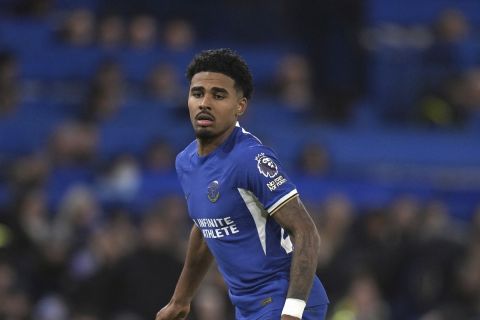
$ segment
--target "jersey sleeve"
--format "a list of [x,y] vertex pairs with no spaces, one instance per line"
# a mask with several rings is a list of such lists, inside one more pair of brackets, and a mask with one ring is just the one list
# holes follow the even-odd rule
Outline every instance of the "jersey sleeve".
[[177,155],[176,158],[175,163],[175,167],[177,175],[177,178],[180,184],[182,190],[186,198],[186,192],[185,187],[183,181],[183,177],[182,162],[184,154],[184,151],[183,151]]
[[270,216],[273,214],[287,202],[298,195],[297,189],[285,172],[276,154],[271,149],[264,146],[255,146],[247,149],[238,161],[237,172],[237,181],[239,181],[241,187],[253,193],[258,200],[263,206]]

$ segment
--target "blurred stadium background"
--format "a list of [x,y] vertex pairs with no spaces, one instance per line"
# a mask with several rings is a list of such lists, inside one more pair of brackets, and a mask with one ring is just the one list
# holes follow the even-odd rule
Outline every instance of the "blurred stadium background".
[[[193,139],[187,112],[184,70],[194,53],[206,48],[231,47],[244,56],[254,73],[256,91],[242,125],[278,152],[316,221],[323,240],[318,272],[331,298],[329,320],[480,319],[480,0],[343,0],[331,1],[297,0],[234,1],[150,0],[0,0],[0,319],[73,320],[153,320],[156,311],[169,300],[182,265],[190,224],[174,170],[174,155]],[[212,269],[194,301],[191,319],[218,320],[232,319],[233,312],[219,273]]]

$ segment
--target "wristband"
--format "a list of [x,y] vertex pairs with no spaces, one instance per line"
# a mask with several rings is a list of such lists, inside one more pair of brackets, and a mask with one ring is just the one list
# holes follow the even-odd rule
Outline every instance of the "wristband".
[[306,305],[306,302],[302,300],[293,298],[287,298],[286,300],[281,314],[283,315],[287,315],[295,317],[301,319],[303,314],[304,309]]

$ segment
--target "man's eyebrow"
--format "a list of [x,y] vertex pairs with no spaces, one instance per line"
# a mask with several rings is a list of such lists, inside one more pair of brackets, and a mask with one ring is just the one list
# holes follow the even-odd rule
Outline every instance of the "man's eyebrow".
[[[210,90],[211,92],[216,93],[220,93],[229,94],[229,91],[226,89],[222,87],[212,87]],[[202,86],[195,86],[190,88],[190,92],[199,91],[205,91],[205,88]]]
[[228,93],[226,94],[230,93],[224,88],[218,87],[212,87],[211,90],[212,92],[219,93],[219,92],[222,93]]
[[200,91],[204,90],[204,87],[200,86],[194,86],[196,87],[192,87],[191,86],[190,91]]

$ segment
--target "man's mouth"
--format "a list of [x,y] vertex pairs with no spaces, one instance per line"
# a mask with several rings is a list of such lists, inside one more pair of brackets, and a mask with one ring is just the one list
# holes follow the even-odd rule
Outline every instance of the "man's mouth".
[[198,125],[204,127],[212,125],[215,119],[210,113],[204,112],[200,112],[195,118],[196,121]]

